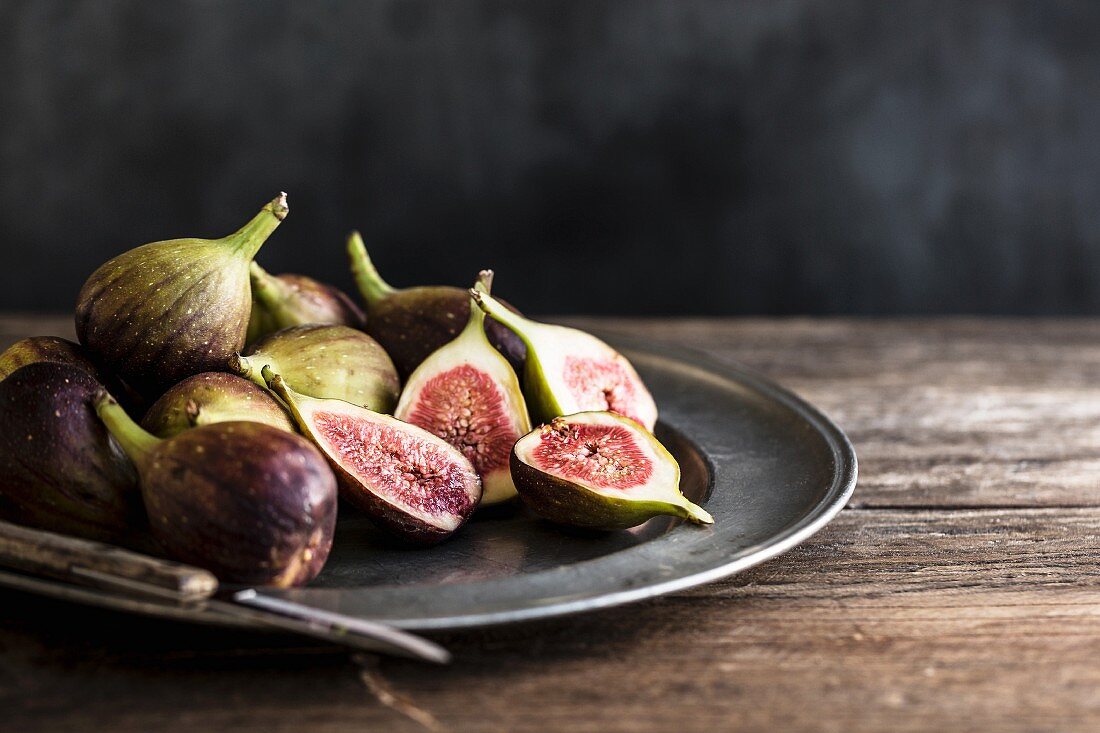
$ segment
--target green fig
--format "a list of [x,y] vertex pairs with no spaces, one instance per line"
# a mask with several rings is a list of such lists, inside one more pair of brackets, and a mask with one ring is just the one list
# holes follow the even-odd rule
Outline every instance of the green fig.
[[90,359],[84,349],[77,344],[62,338],[50,336],[38,336],[19,340],[0,355],[0,380],[5,379],[18,369],[32,363],[45,362],[67,364],[83,369],[95,378],[100,379],[99,371]]
[[234,356],[229,362],[229,370],[260,385],[265,385],[261,370],[267,365],[283,376],[292,389],[309,396],[343,400],[378,412],[391,413],[397,401],[400,384],[392,362],[382,347],[366,333],[344,326],[334,325],[310,324],[283,329],[262,339],[250,347],[246,356]]
[[482,490],[481,482],[473,466],[461,452],[434,434],[391,417],[340,400],[312,398],[295,392],[268,366],[262,371],[269,387],[288,405],[302,432],[321,449],[336,473],[342,498],[368,514],[376,524],[403,539],[420,544],[432,544],[449,536],[463,524],[478,505]]
[[76,322],[77,336],[95,360],[144,395],[157,394],[192,374],[224,369],[227,359],[244,347],[251,304],[248,266],[257,251],[288,213],[285,193],[278,196],[237,232],[222,239],[178,239],[147,244],[119,255],[96,270],[83,286],[78,299]]
[[312,323],[337,324],[362,329],[365,324],[365,315],[356,303],[347,295],[337,288],[306,276],[293,274],[270,275],[254,261],[250,264],[250,272],[253,301],[246,342],[251,343],[264,336],[287,327]]
[[[467,324],[457,337],[434,352],[420,364],[408,379],[394,414],[396,418],[421,427],[439,436],[460,450],[471,461],[481,478],[484,490],[481,503],[487,506],[513,498],[517,493],[509,470],[509,457],[515,441],[532,429],[518,379],[511,365],[490,343],[484,329],[485,313],[475,306],[471,308]],[[492,281],[492,271],[482,271],[474,288],[488,294]]]
[[223,582],[288,587],[307,583],[322,569],[331,548],[337,509],[336,479],[316,447],[299,435],[258,422],[223,422],[201,426],[162,440],[145,431],[133,421],[110,395],[103,391],[95,399],[95,411],[135,464],[153,535],[169,554],[180,561],[210,570]]
[[556,417],[580,412],[609,410],[631,418],[652,432],[657,420],[657,410],[654,400],[635,370],[626,358],[598,338],[577,329],[535,322],[511,311],[488,294],[470,290],[472,297],[489,316],[510,328],[525,342],[527,349],[523,386],[532,418],[546,423]]
[[21,367],[0,384],[0,517],[24,525],[106,542],[128,544],[144,525],[144,512],[133,466],[97,418],[91,402],[102,387],[86,370],[69,364],[40,362]]
[[294,424],[286,410],[267,390],[241,377],[221,372],[207,372],[190,377],[169,389],[147,411],[140,423],[144,429],[160,438],[168,438],[195,427],[219,422],[242,421],[258,422],[291,432],[296,432]]
[[[358,288],[367,306],[367,330],[389,353],[402,379],[406,379],[419,364],[433,352],[456,337],[469,319],[470,300],[463,289],[450,286],[424,286],[396,289],[385,282],[375,268],[358,233],[354,232],[349,236],[347,248],[353,274]],[[490,341],[518,371],[522,368],[525,352],[524,343],[507,328],[490,320],[485,326]]]
[[680,469],[675,459],[651,434],[635,421],[612,412],[594,411],[555,418],[551,423],[540,426],[516,442],[511,454],[511,471],[522,499],[537,515],[560,524],[606,530],[631,528],[659,515],[673,515],[701,524],[714,523],[711,515],[679,493]]

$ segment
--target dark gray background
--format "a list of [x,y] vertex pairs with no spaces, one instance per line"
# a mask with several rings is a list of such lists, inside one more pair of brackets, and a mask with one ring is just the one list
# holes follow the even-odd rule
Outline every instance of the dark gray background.
[[275,271],[304,271],[349,286],[341,245],[347,229],[360,227],[383,273],[395,284],[466,283],[485,265],[498,269],[498,291],[530,312],[687,313],[1075,313],[1100,311],[1100,4],[1089,2],[894,2],[851,0],[492,2],[0,2],[0,309],[68,310],[82,281],[102,260],[142,242],[185,235],[218,236],[235,228],[281,188],[290,192],[292,214],[258,258]]

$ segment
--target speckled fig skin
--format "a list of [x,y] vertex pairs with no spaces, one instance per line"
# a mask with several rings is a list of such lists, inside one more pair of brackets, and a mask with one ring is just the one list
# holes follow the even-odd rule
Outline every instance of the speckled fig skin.
[[268,391],[243,378],[223,372],[207,372],[190,377],[171,388],[152,405],[141,421],[142,428],[161,438],[168,438],[195,427],[221,422],[248,421],[263,423],[293,433],[296,429],[290,415]]
[[144,395],[156,395],[186,377],[200,372],[223,370],[229,357],[243,348],[252,303],[248,264],[266,239],[288,214],[285,193],[266,205],[247,225],[228,237],[215,240],[189,238],[150,243],[119,255],[96,270],[81,289],[76,310],[77,336],[95,361]]
[[395,367],[383,347],[367,334],[345,326],[322,324],[310,324],[283,329],[262,339],[251,346],[244,357],[233,357],[228,364],[230,371],[263,386],[262,368],[267,365],[282,376],[293,390],[307,396],[343,400],[380,413],[391,413],[395,406],[400,392],[400,384]]
[[19,368],[0,385],[0,517],[17,523],[90,539],[130,545],[130,539],[143,531],[145,522],[135,469],[96,416],[91,399],[103,387],[84,369],[66,364],[39,362]]
[[180,561],[208,569],[223,582],[281,587],[301,586],[319,574],[330,552],[337,511],[336,479],[319,451],[303,437],[257,422],[223,422],[194,428],[167,440],[159,440],[136,425],[105,392],[95,402],[101,418],[135,462],[152,533],[166,551]]
[[307,324],[335,324],[361,329],[365,326],[365,315],[360,307],[346,294],[337,288],[304,275],[294,274],[271,275],[253,261],[250,266],[253,301],[246,342],[250,344],[262,337],[288,327]]
[[62,338],[50,336],[39,336],[20,339],[0,355],[0,380],[5,379],[21,367],[34,363],[46,362],[72,365],[82,369],[98,380],[102,378],[100,373],[83,348],[77,344]]
[[[402,380],[406,379],[430,354],[456,338],[468,321],[470,314],[470,297],[465,289],[449,286],[423,286],[395,289],[382,280],[373,265],[357,232],[349,236],[347,248],[352,270],[358,288],[367,306],[367,332],[383,346],[392,359]],[[526,350],[523,341],[507,327],[491,319],[484,324],[491,344],[506,357],[517,373],[522,373]],[[517,310],[510,305],[501,300],[510,309]]]
[[[373,522],[398,538],[414,545],[426,546],[435,544],[449,537],[467,521],[477,507],[480,496],[472,501],[453,529],[442,528],[394,507],[364,487],[358,479],[340,465],[338,460],[321,448],[337,478],[341,498],[367,514]],[[316,399],[300,395],[289,389],[283,379],[266,368],[264,374],[270,387],[289,407],[303,433],[319,445],[323,445],[311,419],[313,406],[323,403],[328,409],[345,410],[351,413],[351,419],[369,419],[389,423],[393,428],[422,433],[430,440],[437,441],[441,439],[415,426],[406,424],[386,415],[378,414],[350,405],[341,405],[340,401]],[[454,453],[455,459],[468,465],[470,478],[476,482],[479,493],[481,488],[477,474],[462,454],[452,447],[444,443]]]

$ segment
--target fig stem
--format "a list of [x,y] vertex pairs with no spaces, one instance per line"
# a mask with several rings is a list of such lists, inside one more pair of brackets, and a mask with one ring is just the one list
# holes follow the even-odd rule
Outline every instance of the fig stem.
[[347,251],[353,276],[360,293],[370,307],[396,290],[382,279],[369,256],[362,238],[358,231],[354,231],[349,234],[347,242]]
[[679,505],[686,513],[686,518],[693,522],[700,524],[713,524],[713,517],[703,509],[690,501],[685,499],[683,503]]
[[94,399],[94,406],[97,414],[110,433],[115,438],[131,461],[137,464],[144,460],[162,440],[141,428],[106,390],[99,390]]
[[488,293],[475,288],[469,290],[470,295],[482,311],[514,332],[528,347],[533,349],[528,336],[529,332],[539,325],[505,307]]
[[241,377],[255,382],[261,386],[265,386],[263,380],[258,377],[253,361],[248,357],[243,356],[239,354],[235,354],[229,358],[228,364],[230,371]]
[[250,262],[250,280],[254,297],[264,305],[270,308],[280,300],[279,281],[271,275],[254,260]]
[[[487,339],[484,335],[484,323],[486,315],[483,309],[478,306],[476,300],[472,300],[470,304],[470,314],[468,321],[464,330],[478,332]],[[493,278],[493,270],[482,270],[479,274],[478,278],[474,285],[474,290],[485,294],[489,294],[492,284]]]
[[286,193],[281,194],[266,205],[246,224],[237,231],[222,240],[231,245],[235,251],[250,260],[255,256],[261,247],[271,234],[286,217],[289,211]]
[[266,365],[261,370],[262,380],[266,385],[289,409],[296,422],[305,430],[306,420],[301,412],[295,395],[280,375],[276,374],[270,366]]

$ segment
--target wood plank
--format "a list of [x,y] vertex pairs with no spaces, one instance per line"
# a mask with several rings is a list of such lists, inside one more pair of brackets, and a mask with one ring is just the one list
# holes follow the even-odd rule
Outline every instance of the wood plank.
[[384,660],[364,685],[359,668],[344,657],[309,648],[273,649],[252,636],[234,641],[228,632],[164,626],[139,619],[120,628],[108,614],[80,614],[81,624],[58,628],[52,641],[36,633],[41,607],[19,613],[0,638],[0,707],[11,730],[98,728],[118,731],[222,729],[269,731],[433,730],[470,731],[746,731],[1097,730],[1100,722],[1100,596],[1100,509],[849,511],[805,546],[736,579],[622,609],[575,618],[445,637],[458,658],[453,668],[439,669],[393,660]]

